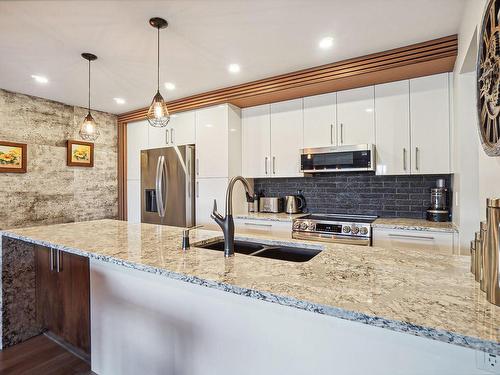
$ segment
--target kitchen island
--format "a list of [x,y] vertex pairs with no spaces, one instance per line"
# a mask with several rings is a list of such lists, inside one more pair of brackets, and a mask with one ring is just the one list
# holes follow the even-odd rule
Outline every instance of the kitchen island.
[[[201,362],[216,369],[225,356],[232,357],[245,352],[252,360],[247,373],[261,371],[267,357],[288,358],[298,374],[301,370],[293,360],[302,358],[300,363],[315,364],[311,373],[324,369],[324,361],[336,362],[332,369],[343,370],[343,361],[357,361],[357,355],[362,355],[366,362],[359,370],[372,368],[372,373],[383,373],[401,367],[401,373],[422,373],[426,365],[440,373],[452,366],[456,373],[484,373],[476,369],[476,351],[500,355],[500,308],[489,304],[469,271],[469,257],[448,256],[406,249],[366,247],[287,240],[286,245],[295,244],[321,250],[312,260],[302,263],[288,262],[238,254],[226,260],[221,252],[196,247],[222,238],[220,232],[194,230],[191,235],[192,248],[186,252],[181,249],[182,228],[178,228],[109,220],[101,220],[3,231],[2,245],[2,342],[5,347],[38,333],[33,324],[35,290],[24,286],[17,274],[29,281],[34,269],[31,263],[35,244],[91,258],[92,364],[94,372],[106,374],[106,359],[118,354],[105,350],[111,346],[126,353],[126,342],[136,340],[138,346],[147,346],[144,340],[165,344],[159,350],[176,365],[172,373],[201,373],[192,362],[189,369],[181,371],[180,359],[195,358],[203,351],[212,353]],[[215,331],[212,344],[219,348],[213,352],[211,345],[190,347],[209,323],[220,322]],[[128,327],[133,338],[115,328],[127,311],[134,311],[137,327]],[[154,338],[154,320],[162,322],[178,340],[173,343],[163,336]],[[415,366],[413,372],[389,357],[400,345],[401,362],[413,358],[408,365]],[[281,342],[280,335],[290,342],[296,340],[301,349],[284,355],[286,342]],[[262,235],[246,239],[272,244],[285,242]],[[158,353],[140,352],[146,362],[153,363]],[[24,308],[24,314],[12,314],[13,303]],[[227,358],[228,373],[236,358]],[[279,331],[273,332],[273,326],[288,324]],[[378,361],[388,365],[384,368],[377,367]],[[278,359],[272,366],[284,365]],[[153,290],[164,282],[164,289]],[[119,341],[112,343],[115,332]],[[140,322],[141,317],[150,323]]]

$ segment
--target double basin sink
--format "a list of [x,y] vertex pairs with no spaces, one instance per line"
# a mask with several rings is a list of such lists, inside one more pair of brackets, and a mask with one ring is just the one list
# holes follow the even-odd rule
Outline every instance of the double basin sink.
[[[291,246],[271,245],[247,241],[235,240],[234,247],[235,253],[266,258],[297,262],[305,262],[311,259],[320,253],[322,250]],[[213,250],[224,251],[224,240],[219,240],[219,241],[197,246],[198,247]]]

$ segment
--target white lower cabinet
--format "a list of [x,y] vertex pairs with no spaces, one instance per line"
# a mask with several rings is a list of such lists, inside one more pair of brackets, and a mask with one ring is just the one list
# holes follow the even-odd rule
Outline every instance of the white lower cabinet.
[[453,238],[454,236],[452,232],[421,231],[417,230],[379,228],[375,227],[373,230],[373,246],[387,248],[385,249],[395,248],[408,249],[409,251],[413,249],[420,250],[428,250],[436,253],[449,254],[453,254]]
[[273,237],[278,237],[282,238],[291,239],[292,229],[292,222],[282,222],[266,220],[236,218],[234,218],[235,228],[236,234],[259,234],[270,235]]
[[141,180],[127,180],[127,221],[134,223],[141,223]]

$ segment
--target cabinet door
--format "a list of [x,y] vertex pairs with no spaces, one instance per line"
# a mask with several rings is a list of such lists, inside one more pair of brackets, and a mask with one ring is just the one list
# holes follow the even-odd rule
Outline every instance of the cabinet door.
[[228,127],[227,106],[223,105],[196,111],[196,176],[202,178],[207,177],[228,177]]
[[409,80],[384,84],[375,86],[376,130],[376,148],[377,158],[376,162],[378,175],[395,175],[410,174],[410,169],[411,153],[410,149],[409,102]]
[[374,87],[370,86],[361,88],[343,91],[337,93],[337,117],[339,145],[375,144],[375,125],[374,102]]
[[168,147],[170,144],[170,125],[171,119],[168,126],[160,128],[156,127],[153,127],[148,124],[147,126],[148,130],[148,149]]
[[45,329],[49,330],[58,336],[62,336],[64,328],[64,309],[62,303],[62,290],[59,285],[59,280],[58,275],[53,268],[54,261],[50,249],[39,245],[35,245],[36,289],[36,315],[38,324]]
[[312,147],[337,146],[336,108],[336,93],[329,93],[326,94],[308,97],[304,97],[304,129],[303,133],[304,143],[304,148]]
[[147,121],[141,121],[139,122],[127,123],[127,179],[140,180],[140,151],[149,148],[148,141],[148,133],[150,126]]
[[244,176],[249,178],[266,177],[270,177],[270,157],[271,139],[270,110],[270,104],[247,108],[242,110],[242,171]]
[[90,355],[90,275],[88,258],[67,253],[61,251],[57,252],[41,246],[35,246],[36,275],[36,309],[37,321],[40,325],[71,345],[82,350]]
[[65,341],[89,354],[90,354],[90,279],[89,262],[88,258],[64,252],[60,252],[60,269],[58,273],[59,281],[62,292],[62,305],[64,309],[64,321],[62,337]]
[[299,177],[304,175],[300,173],[300,150],[303,146],[303,99],[292,100],[271,104],[271,161],[270,169],[272,177]]
[[444,73],[410,80],[410,116],[412,151],[412,173],[419,174],[431,174],[450,173],[450,148],[449,89],[448,74]]
[[127,180],[127,221],[134,223],[141,223],[141,181],[137,180]]
[[228,183],[228,178],[205,178],[196,180],[196,225],[203,225],[209,228],[219,228],[213,219],[209,218],[212,212],[214,199],[217,199],[217,208],[218,212],[224,215],[225,207],[225,195]]
[[169,123],[170,132],[169,137],[169,144],[182,145],[191,144],[195,143],[195,111],[190,111],[188,112],[182,112],[177,114],[173,114]]

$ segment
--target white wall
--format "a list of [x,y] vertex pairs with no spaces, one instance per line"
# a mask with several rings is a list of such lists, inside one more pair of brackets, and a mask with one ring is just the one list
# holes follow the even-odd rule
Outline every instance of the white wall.
[[500,157],[492,158],[485,154],[480,144],[477,126],[476,97],[476,76],[475,72],[477,56],[477,51],[483,12],[485,8],[487,0],[469,0],[464,11],[459,33],[459,51],[454,72],[454,127],[453,131],[454,191],[454,220],[459,228],[460,236],[460,253],[468,254],[470,241],[475,231],[479,230],[479,221],[485,219],[485,201],[487,197],[500,197]]

